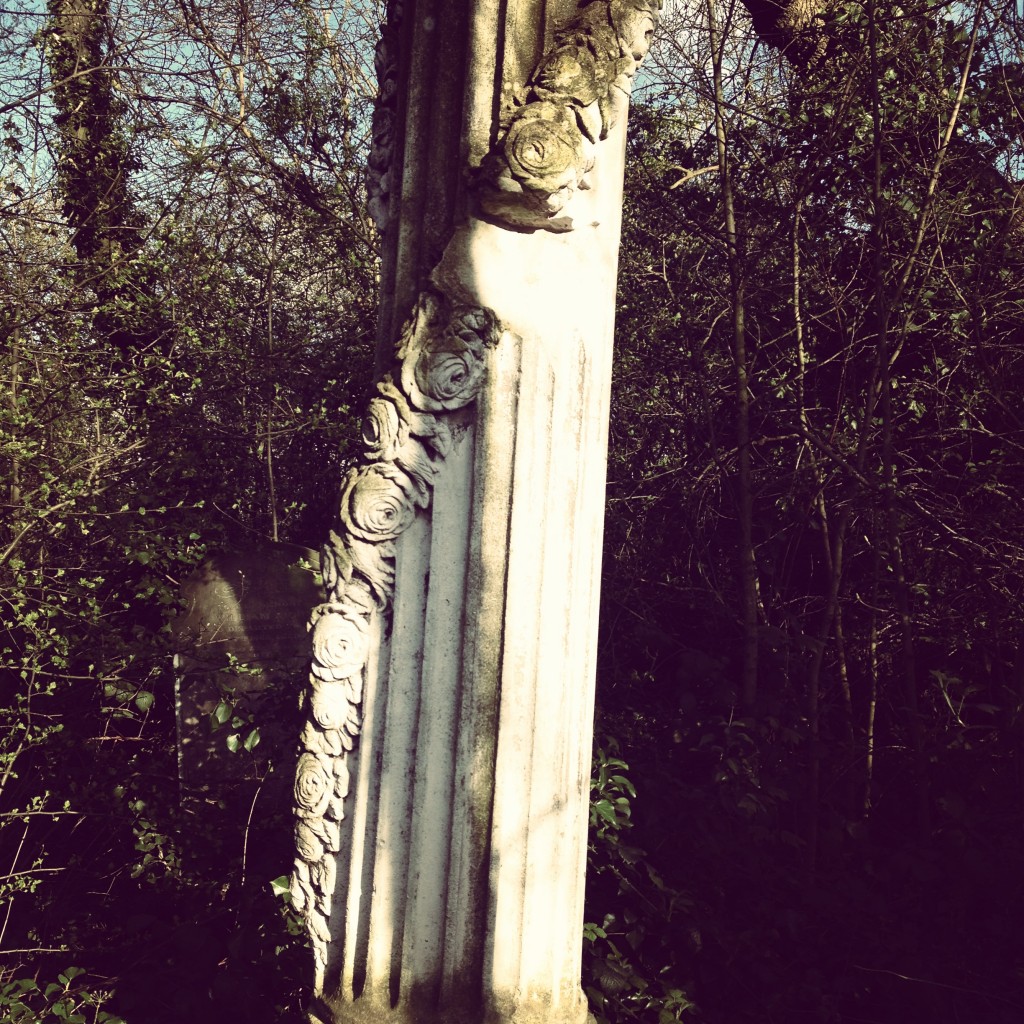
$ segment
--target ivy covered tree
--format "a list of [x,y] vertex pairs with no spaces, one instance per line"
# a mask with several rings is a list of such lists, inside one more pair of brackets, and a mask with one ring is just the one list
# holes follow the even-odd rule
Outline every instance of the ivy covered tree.
[[[276,541],[316,545],[325,530],[334,484],[355,440],[350,409],[371,363],[376,242],[362,208],[361,135],[370,94],[358,62],[369,60],[356,28],[309,4],[251,6],[247,41],[214,5],[131,5],[55,0],[47,8],[26,4],[1,13],[5,163],[0,180],[0,326],[3,399],[0,405],[0,602],[0,864],[0,1014],[5,1020],[141,1018],[154,1022],[243,1012],[273,1022],[297,1012],[304,953],[268,883],[288,865],[273,866],[273,851],[246,851],[242,829],[209,839],[178,804],[171,635],[182,583],[206,554]],[[223,82],[244,82],[245,117],[225,116]],[[285,84],[299,54],[304,72],[292,95]]]

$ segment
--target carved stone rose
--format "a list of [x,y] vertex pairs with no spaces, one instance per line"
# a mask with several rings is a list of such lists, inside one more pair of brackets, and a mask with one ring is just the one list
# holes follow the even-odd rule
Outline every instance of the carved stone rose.
[[513,178],[525,188],[545,193],[556,193],[567,187],[574,187],[587,169],[587,160],[583,136],[569,110],[565,107],[551,102],[537,101],[523,106],[510,126],[504,144],[504,155]]
[[624,113],[636,70],[648,52],[658,23],[662,0],[591,0],[582,4],[575,17],[555,35],[555,44],[540,60],[528,84],[527,104],[514,110],[504,138],[482,159],[476,179],[481,210],[488,216],[511,226],[560,232],[573,230],[572,217],[563,212],[578,189],[589,188],[586,175],[593,165],[593,146],[608,135]]
[[[428,408],[456,409],[465,406],[476,397],[485,375],[481,346],[476,346],[457,336],[445,333],[431,348],[418,351],[412,365],[412,376],[415,383],[410,389],[414,402]],[[407,376],[403,367],[403,380]]]
[[360,615],[351,612],[343,605],[332,606],[315,621],[312,633],[313,660],[312,671],[318,679],[342,681],[358,673],[366,662],[369,645],[369,638],[367,624]]
[[377,462],[350,470],[342,489],[340,504],[340,518],[346,529],[355,537],[372,543],[397,538],[415,519],[415,505],[423,502],[413,481],[396,465],[386,462]]
[[347,696],[348,690],[343,682],[317,680],[312,689],[310,708],[313,719],[323,730],[340,730],[345,726],[350,716],[351,706]]
[[410,434],[409,424],[394,401],[379,396],[371,399],[362,426],[362,435],[366,457],[372,460],[392,461],[409,440]]
[[610,15],[624,56],[631,56],[638,66],[641,63],[650,49],[659,20],[658,11],[661,6],[660,0],[612,0],[610,7]]
[[585,47],[570,44],[556,49],[546,55],[535,73],[532,87],[534,95],[541,100],[566,103],[572,102],[585,107],[596,101],[607,86],[599,75],[594,55]]
[[299,817],[320,818],[326,812],[333,795],[334,780],[331,773],[319,756],[306,752],[299,757],[294,786],[294,795],[296,810]]
[[402,383],[412,403],[422,409],[435,411],[460,409],[470,403],[478,394],[486,373],[485,350],[495,344],[499,336],[496,319],[489,310],[473,307],[458,307],[442,330],[418,331],[410,339],[405,351],[401,373]]

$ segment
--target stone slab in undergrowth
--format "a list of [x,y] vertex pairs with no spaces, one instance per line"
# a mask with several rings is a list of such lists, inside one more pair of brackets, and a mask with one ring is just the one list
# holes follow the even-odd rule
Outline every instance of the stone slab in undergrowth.
[[[307,608],[318,599],[318,554],[297,546],[260,542],[247,551],[212,555],[182,585],[182,611],[175,621],[175,694],[180,789],[184,800],[205,802],[250,800],[253,784],[267,779],[270,767],[280,779],[273,802],[288,806],[295,742],[295,695],[308,663]],[[247,751],[246,741],[257,728],[259,741]],[[219,705],[228,717],[214,726]]]

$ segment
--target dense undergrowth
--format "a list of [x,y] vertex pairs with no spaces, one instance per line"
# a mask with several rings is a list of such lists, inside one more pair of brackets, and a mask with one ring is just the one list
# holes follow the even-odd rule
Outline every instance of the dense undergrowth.
[[607,781],[595,773],[595,794],[618,806],[614,824],[597,812],[590,881],[590,916],[599,918],[585,933],[587,991],[600,1021],[813,1022],[1010,1022],[1019,1019],[1024,982],[1017,932],[1024,896],[1019,867],[1024,842],[1019,809],[1019,784],[1012,755],[993,758],[991,749],[965,758],[952,754],[944,768],[952,773],[937,802],[935,832],[923,843],[904,813],[909,767],[903,757],[880,769],[879,803],[871,818],[844,815],[836,799],[822,827],[820,861],[810,868],[799,809],[806,796],[806,751],[796,733],[774,719],[759,721],[710,713],[680,727],[653,725],[650,708],[617,721],[615,759],[599,753]]
[[[647,63],[631,115],[615,366],[583,984],[600,1024],[961,1024],[1023,1020],[1024,808],[1024,428],[1019,399],[1024,331],[1019,97],[1024,91],[1022,24],[1004,3],[977,5],[833,4],[822,21],[823,59],[802,69],[756,40],[738,7],[709,24],[707,4],[667,7],[661,43]],[[370,377],[377,262],[364,208],[372,17],[333,22],[308,0],[248,5],[245,77],[223,63],[242,23],[207,4],[95,5],[96,25],[63,0],[0,11],[2,123],[0,310],[0,1020],[144,1024],[299,1021],[310,976],[309,950],[281,892],[291,858],[285,763],[269,764],[230,708],[210,722],[250,771],[245,796],[227,808],[179,801],[170,622],[188,575],[207,553],[282,541],[317,547],[330,522],[337,478],[355,450],[355,409]],[[72,34],[96,66],[68,79]]]

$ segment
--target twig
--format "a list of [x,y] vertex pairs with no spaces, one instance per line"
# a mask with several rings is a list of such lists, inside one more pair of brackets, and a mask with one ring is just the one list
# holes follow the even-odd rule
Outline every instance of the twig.
[[1005,1004],[1019,1010],[1024,1010],[1024,1006],[988,992],[956,986],[923,978],[919,978],[884,969],[867,968],[860,965],[853,965],[855,969],[871,973],[887,974],[903,980],[982,997]]

